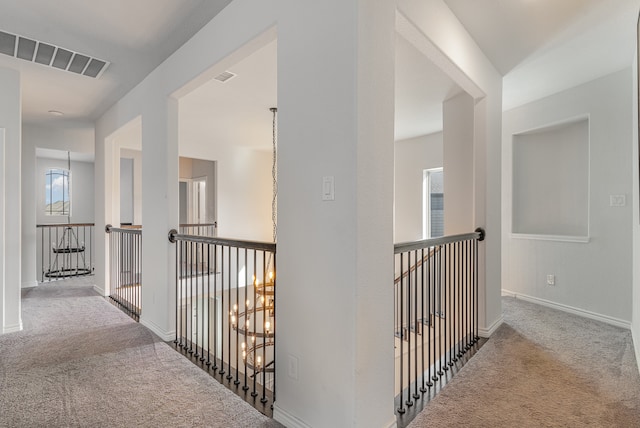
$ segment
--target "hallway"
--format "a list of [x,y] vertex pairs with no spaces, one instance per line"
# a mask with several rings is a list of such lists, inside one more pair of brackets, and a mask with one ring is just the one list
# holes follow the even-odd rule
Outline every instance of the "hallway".
[[[0,336],[0,427],[194,427],[278,427],[282,426],[258,412],[150,332],[93,291],[90,277],[48,283],[22,292],[24,331]],[[414,427],[445,426],[497,427],[562,427],[591,426],[632,427],[640,425],[640,380],[629,331],[506,296],[503,300],[505,323],[479,351],[408,426]]]
[[455,426],[478,427],[513,427],[526,428],[549,427],[606,427],[627,428],[640,427],[640,375],[634,354],[631,334],[629,330],[511,297],[502,297],[504,323],[445,387],[408,426],[414,428]]
[[46,284],[23,291],[23,331],[0,336],[0,427],[112,427],[129,426],[152,427],[279,427],[278,423],[259,413],[169,346],[144,327],[134,321],[94,291],[91,285],[94,277],[73,279]]

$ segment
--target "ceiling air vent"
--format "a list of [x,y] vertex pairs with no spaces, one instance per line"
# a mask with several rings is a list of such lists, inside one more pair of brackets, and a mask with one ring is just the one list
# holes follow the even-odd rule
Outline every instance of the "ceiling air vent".
[[94,78],[100,77],[110,63],[96,58],[49,44],[20,36],[5,32],[0,31],[0,53],[13,57],[70,72]]
[[228,71],[225,71],[223,72],[214,78],[214,79],[224,83],[233,78],[237,75],[233,73]]

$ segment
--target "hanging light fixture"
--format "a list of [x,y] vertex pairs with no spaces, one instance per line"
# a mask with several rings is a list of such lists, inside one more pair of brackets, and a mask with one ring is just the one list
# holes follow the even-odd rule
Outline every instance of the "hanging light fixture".
[[[264,261],[264,272],[268,274],[262,283],[254,275],[253,285],[256,298],[252,305],[250,300],[245,301],[245,311],[238,313],[238,306],[234,305],[229,317],[232,327],[250,341],[241,343],[242,357],[245,367],[253,371],[255,376],[260,373],[275,373],[274,361],[275,329],[275,259],[270,252],[268,260]],[[273,113],[272,126],[272,207],[273,241],[275,244],[277,237],[277,143],[276,136],[277,108],[273,107],[269,109]]]

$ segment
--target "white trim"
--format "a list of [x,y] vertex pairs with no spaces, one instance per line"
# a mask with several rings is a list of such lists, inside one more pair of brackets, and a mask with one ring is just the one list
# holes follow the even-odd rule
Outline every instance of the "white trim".
[[3,334],[12,333],[18,332],[23,330],[23,326],[22,321],[21,319],[18,325],[9,326],[5,326],[3,330]]
[[[633,327],[633,324],[631,327],[632,339],[634,347],[636,359],[637,362],[640,362],[640,337]],[[638,369],[640,372],[640,364],[637,364]]]
[[586,310],[536,297],[523,294],[504,289],[502,289],[502,295],[511,297],[548,307],[587,318],[602,322],[629,330],[631,329],[631,322],[601,314],[600,314]]
[[104,297],[108,297],[105,292],[105,290],[97,285],[94,284],[93,287],[94,291],[95,291],[99,294]]
[[504,320],[503,316],[501,315],[499,319],[498,319],[488,328],[479,328],[478,331],[478,335],[483,338],[488,338],[503,324]]
[[[274,403],[273,414],[273,419],[280,423],[288,428],[311,428],[311,426],[307,424],[295,416],[278,407],[277,403]],[[397,428],[397,420],[394,415],[393,420],[386,424],[381,425],[385,428]]]
[[161,340],[166,342],[173,341],[175,337],[175,331],[165,331],[154,323],[150,321],[145,318],[141,317],[140,320],[140,324],[144,326],[161,338]]
[[589,243],[591,237],[587,236],[577,236],[555,235],[528,234],[519,233],[511,233],[510,236],[513,239],[526,239],[533,240],[556,241],[561,242],[584,243]]
[[22,282],[21,288],[24,289],[33,288],[38,286],[38,281],[33,280],[35,281],[30,281]]
[[392,422],[390,422],[387,426],[386,424],[386,428],[397,428],[397,419],[394,417]]
[[273,415],[273,419],[280,423],[289,428],[310,428],[312,427],[301,420],[297,417],[280,408],[275,402],[274,404]]

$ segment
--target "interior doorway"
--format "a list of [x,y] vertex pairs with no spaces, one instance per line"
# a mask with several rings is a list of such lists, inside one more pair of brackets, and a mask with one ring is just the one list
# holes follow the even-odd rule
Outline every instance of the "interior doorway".
[[181,178],[179,187],[180,209],[180,216],[179,218],[180,224],[197,224],[208,223],[207,217],[207,176],[194,178]]

